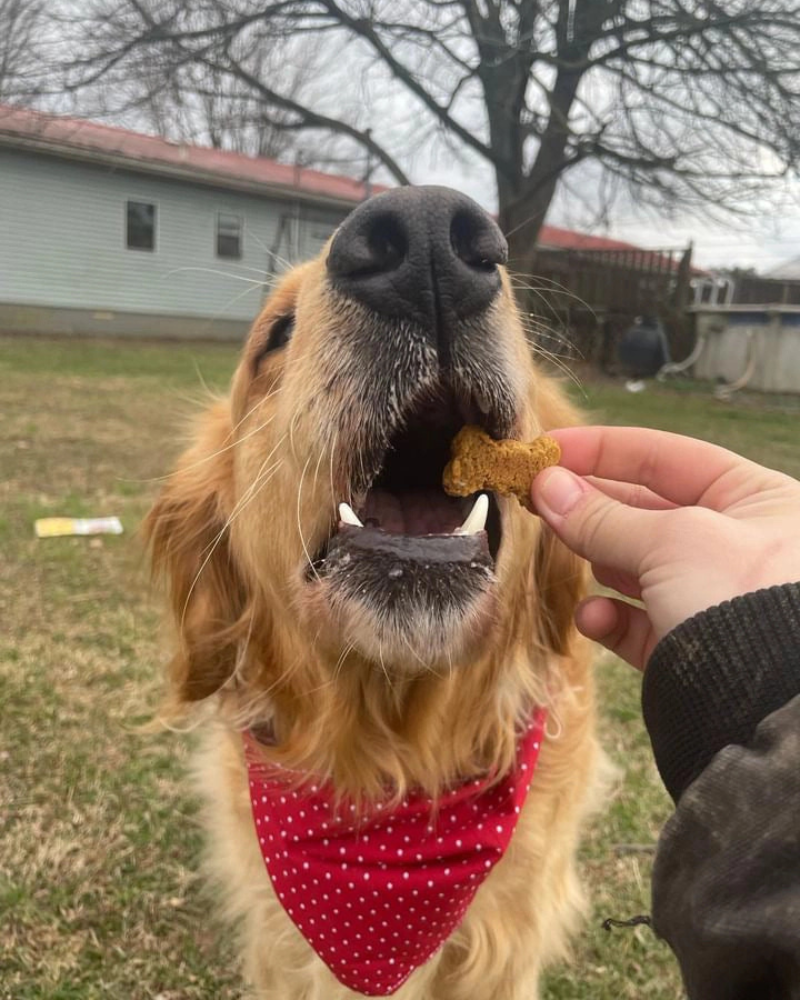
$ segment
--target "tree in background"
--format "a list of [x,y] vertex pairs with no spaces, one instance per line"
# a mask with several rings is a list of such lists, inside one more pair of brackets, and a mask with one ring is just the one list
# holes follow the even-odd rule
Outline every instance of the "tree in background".
[[[500,222],[510,241],[512,264],[522,271],[558,185],[576,177],[598,189],[627,194],[661,211],[676,209],[737,211],[762,195],[766,184],[796,171],[800,157],[800,0],[271,0],[76,0],[60,4],[63,36],[70,41],[65,81],[72,92],[98,86],[139,106],[178,96],[192,118],[205,100],[223,109],[237,103],[269,139],[257,150],[286,152],[289,137],[316,160],[326,139],[338,156],[385,169],[400,184],[409,181],[413,150],[435,136],[456,154],[465,152],[490,164],[496,178]],[[172,113],[175,101],[164,104],[161,117]]]
[[42,81],[41,74],[42,62],[39,45],[45,9],[44,0],[0,0],[0,103],[31,102],[41,89]]

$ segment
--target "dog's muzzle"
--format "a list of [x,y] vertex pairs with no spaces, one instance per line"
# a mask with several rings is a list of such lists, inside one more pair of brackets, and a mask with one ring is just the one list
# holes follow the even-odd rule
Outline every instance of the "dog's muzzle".
[[[503,328],[497,308],[504,287],[499,267],[507,258],[507,243],[493,219],[468,197],[441,187],[403,188],[378,196],[355,210],[334,236],[327,261],[328,280],[341,322],[344,364],[350,371],[351,396],[359,398],[359,419],[338,437],[351,443],[344,496],[337,497],[339,518],[309,569],[308,578],[326,578],[341,598],[381,609],[382,613],[411,622],[423,603],[455,621],[491,584],[501,538],[500,505],[491,493],[456,499],[443,493],[442,478],[452,440],[465,423],[478,424],[494,437],[510,436],[518,410],[498,332]],[[341,378],[341,367],[330,376],[334,384]]]

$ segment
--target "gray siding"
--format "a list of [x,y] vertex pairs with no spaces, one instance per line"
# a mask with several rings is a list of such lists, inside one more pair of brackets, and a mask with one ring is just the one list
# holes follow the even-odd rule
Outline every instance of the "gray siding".
[[[344,215],[326,210],[314,211],[288,200],[284,203],[253,195],[39,155],[0,149],[0,303],[176,316],[195,316],[223,320],[251,320],[264,299],[264,280],[276,266],[274,252],[282,259],[277,268],[314,255]],[[130,199],[157,204],[156,245],[154,252],[126,249],[126,201]],[[216,221],[219,211],[243,217],[243,257],[236,262],[216,256]]]

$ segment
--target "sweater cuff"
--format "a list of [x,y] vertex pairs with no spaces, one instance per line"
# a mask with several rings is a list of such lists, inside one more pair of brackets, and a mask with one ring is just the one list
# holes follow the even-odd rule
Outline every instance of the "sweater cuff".
[[645,670],[642,691],[642,708],[658,769],[666,788],[675,801],[723,747],[731,744],[748,745],[760,721],[800,693],[800,583],[773,587],[748,594],[703,611],[678,626],[658,643]]

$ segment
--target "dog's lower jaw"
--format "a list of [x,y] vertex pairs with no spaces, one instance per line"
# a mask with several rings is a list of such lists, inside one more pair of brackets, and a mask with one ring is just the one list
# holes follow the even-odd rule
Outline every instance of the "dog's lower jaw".
[[348,650],[353,651],[383,674],[390,685],[399,678],[431,673],[448,674],[464,661],[478,659],[494,626],[494,613],[498,602],[490,570],[477,568],[474,572],[478,578],[471,592],[456,599],[436,601],[432,597],[409,594],[398,600],[363,592],[356,582],[353,587],[336,587],[326,580],[319,584],[309,602],[314,620],[318,623],[327,619],[335,626],[336,640],[346,657]]
[[[444,534],[406,535],[342,522],[324,546],[324,556],[306,570],[296,589],[295,603],[309,626],[339,642],[343,650],[353,649],[383,670],[403,674],[445,669],[467,657],[474,659],[488,633],[497,622],[498,582],[487,532],[482,528],[468,535],[459,531]],[[490,501],[483,496],[484,515]]]

